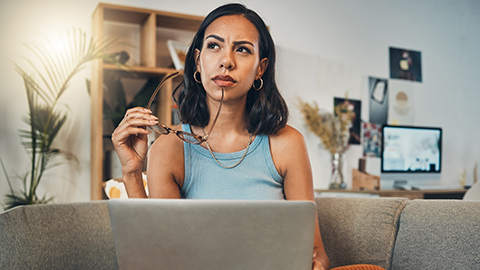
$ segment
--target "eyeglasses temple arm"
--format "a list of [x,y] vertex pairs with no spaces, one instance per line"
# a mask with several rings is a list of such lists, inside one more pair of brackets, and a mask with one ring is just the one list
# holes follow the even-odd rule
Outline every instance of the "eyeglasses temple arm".
[[167,75],[159,84],[156,88],[149,101],[145,108],[150,109],[150,107],[154,99],[161,88],[165,83],[168,80],[173,78],[177,76],[182,72],[178,71]]

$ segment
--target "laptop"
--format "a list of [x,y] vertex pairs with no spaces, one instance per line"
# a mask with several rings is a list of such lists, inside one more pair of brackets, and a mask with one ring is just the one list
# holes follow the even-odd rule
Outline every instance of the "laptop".
[[247,270],[312,269],[312,262],[316,208],[313,202],[303,201],[195,200],[164,199],[114,199],[107,201],[119,269],[145,269],[188,270],[199,269],[218,270],[235,269]]

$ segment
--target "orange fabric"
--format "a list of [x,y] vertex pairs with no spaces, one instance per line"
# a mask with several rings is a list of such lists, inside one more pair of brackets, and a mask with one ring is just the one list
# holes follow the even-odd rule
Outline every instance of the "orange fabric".
[[357,264],[355,265],[350,265],[333,268],[329,269],[332,270],[386,270],[383,268],[378,266],[367,264]]

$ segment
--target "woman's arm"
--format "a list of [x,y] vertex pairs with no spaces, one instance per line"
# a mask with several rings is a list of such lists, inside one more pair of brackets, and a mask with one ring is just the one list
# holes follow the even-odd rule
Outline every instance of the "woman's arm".
[[[279,131],[276,135],[272,136],[270,141],[271,145],[272,156],[276,167],[278,171],[284,178],[284,192],[287,200],[305,200],[314,201],[313,181],[311,167],[306,146],[302,134],[290,126],[286,126],[285,128]],[[315,222],[314,259],[320,262],[324,269],[330,269],[330,262],[324,248],[317,218]],[[322,269],[318,267],[313,269]]]
[[141,107],[137,107],[128,110],[123,120],[115,130],[112,135],[112,141],[121,163],[122,167],[122,180],[124,184],[129,198],[148,198],[143,185],[142,172],[147,158],[147,152],[149,157],[147,173],[149,192],[149,197],[154,198],[180,198],[180,189],[181,185],[177,181],[183,181],[184,168],[183,159],[183,142],[173,135],[160,136],[156,139],[150,150],[148,148],[148,140],[147,135],[151,133],[146,127],[158,124],[158,118],[151,114],[151,111]]
[[112,135],[112,142],[121,162],[122,170],[122,179],[126,187],[127,193],[130,198],[143,198],[147,197],[143,186],[142,173],[148,149],[147,141],[148,141],[147,135],[151,132],[146,129],[146,126],[152,126],[157,124],[158,120],[155,116],[151,115],[151,111],[141,107],[138,107],[127,110],[124,118],[119,125],[114,131]]
[[177,199],[181,198],[180,191],[182,184],[183,186],[184,170],[184,155],[183,142],[173,134],[168,134],[170,135],[161,136],[155,140],[149,151],[147,167],[147,174],[149,194],[149,198],[166,198]]

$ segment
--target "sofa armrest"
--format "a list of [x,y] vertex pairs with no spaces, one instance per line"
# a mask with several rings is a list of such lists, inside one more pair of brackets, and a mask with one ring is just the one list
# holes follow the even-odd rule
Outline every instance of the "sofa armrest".
[[408,200],[404,198],[343,198],[321,197],[316,199],[319,223],[323,242],[328,256],[331,262],[332,267],[355,264],[371,264],[380,266],[386,269],[390,266],[399,217]]
[[401,215],[398,232],[393,254],[392,269],[479,269],[480,263],[480,201],[442,200],[413,200],[407,204]]
[[1,214],[0,219],[0,269],[118,269],[106,201],[95,202],[23,206],[14,208]]

